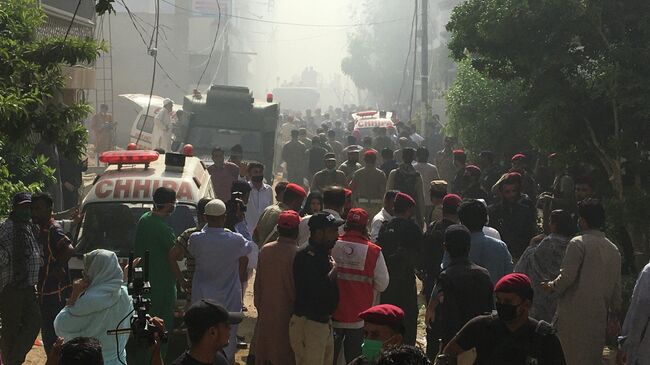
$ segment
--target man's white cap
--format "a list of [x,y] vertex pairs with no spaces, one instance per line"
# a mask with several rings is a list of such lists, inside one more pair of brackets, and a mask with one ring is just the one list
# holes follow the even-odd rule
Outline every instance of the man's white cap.
[[212,216],[216,217],[224,215],[226,212],[226,207],[223,201],[219,199],[214,199],[212,200],[206,204],[204,212],[205,215]]
[[170,99],[167,98],[163,100],[163,105],[165,105],[172,104],[173,106],[173,101]]

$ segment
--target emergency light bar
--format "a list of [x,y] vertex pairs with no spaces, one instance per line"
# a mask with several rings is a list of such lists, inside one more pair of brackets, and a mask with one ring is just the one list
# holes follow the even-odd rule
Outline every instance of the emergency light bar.
[[159,158],[159,153],[155,151],[139,150],[121,150],[119,151],[107,151],[102,153],[99,158],[100,162],[106,163],[110,165],[119,165],[118,169],[124,164],[145,164],[146,169],[150,163],[155,161]]

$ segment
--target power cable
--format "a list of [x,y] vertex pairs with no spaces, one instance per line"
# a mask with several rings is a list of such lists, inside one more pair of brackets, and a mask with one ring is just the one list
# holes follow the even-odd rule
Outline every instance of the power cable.
[[[224,13],[223,15],[227,17],[232,18],[250,21],[272,24],[293,26],[314,27],[355,27],[391,23],[403,20],[405,18],[400,18],[382,21],[363,23],[341,24],[312,24],[304,23],[284,22],[260,19],[234,15]],[[211,13],[199,12],[179,6],[167,0],[160,0],[176,8],[196,15],[213,16],[218,14]]]
[[[157,0],[155,4],[156,6],[155,28],[151,36],[150,47],[153,42],[154,48],[149,47],[148,51],[153,57],[153,68],[151,85],[148,103],[146,108],[145,117],[141,127],[137,138],[135,144],[137,145],[140,140],[148,118],[154,89],[157,64],[157,53],[158,39],[159,31],[158,33],[160,14],[160,0]],[[154,140],[152,140],[151,142],[153,147]]]
[[[123,7],[124,6],[135,29],[138,34],[139,34],[140,38],[146,47],[147,43],[144,36],[138,27],[136,23],[135,16],[130,10],[126,4],[124,0],[119,0]],[[186,90],[178,84],[166,70],[160,62],[161,61],[155,60],[159,68],[172,83],[172,84],[184,94]]]
[[408,50],[404,64],[402,75],[402,80],[401,82],[397,100],[397,109],[398,111],[401,101],[401,97],[404,84],[406,77],[408,62],[412,47],[411,38],[412,40],[414,32],[417,13],[417,7],[414,11],[409,38],[408,42],[409,46]]
[[[413,105],[414,98],[415,84],[415,77],[417,61],[417,33],[413,39],[414,45],[413,62],[412,83],[410,100],[409,111],[409,122],[411,121]],[[418,0],[415,0],[415,29],[417,29],[418,23],[417,15],[418,7]]]
[[[214,84],[221,66],[225,49],[225,42],[223,42],[222,51],[221,49],[219,61],[216,68],[215,72],[211,81],[211,84]],[[228,30],[229,25],[230,27],[230,19],[228,19],[224,27],[224,32],[221,34],[225,34]]]
[[217,40],[219,33],[221,22],[221,9],[220,5],[219,0],[215,0],[217,4],[218,12],[218,18],[216,31],[214,37],[207,61],[203,70],[197,82],[196,90],[197,89],[198,89],[201,82],[205,73],[208,68],[213,55],[213,53]]
[[71,20],[66,31],[63,41],[65,44],[65,40],[66,41],[72,26],[74,22],[78,11],[81,3],[81,0],[79,0],[74,12]]

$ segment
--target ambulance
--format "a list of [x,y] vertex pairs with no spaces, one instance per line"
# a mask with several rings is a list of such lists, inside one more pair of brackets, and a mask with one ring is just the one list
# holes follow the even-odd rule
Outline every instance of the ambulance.
[[[154,119],[163,107],[164,97],[153,95],[149,103],[149,95],[141,94],[120,94],[119,96],[131,102],[138,113],[132,125],[129,137],[129,142],[136,143],[139,149],[152,149],[159,146],[152,145],[153,135],[169,135],[172,140],[173,138],[172,134],[165,131],[153,130],[160,127],[159,123],[154,123]],[[174,103],[171,114],[172,123],[177,121],[177,112],[182,110],[182,106],[178,104]],[[147,107],[149,108],[148,114]]]
[[100,155],[100,161],[109,165],[105,171],[98,175],[80,207],[83,217],[74,235],[75,255],[69,262],[69,267],[74,277],[78,277],[83,267],[82,256],[86,253],[99,248],[114,251],[120,259],[121,264],[125,264],[130,252],[134,250],[136,224],[142,215],[153,208],[152,195],[158,187],[168,187],[177,191],[177,205],[175,211],[165,220],[173,229],[176,236],[188,228],[196,226],[196,207],[200,199],[205,197],[212,198],[214,194],[209,174],[204,163],[198,158],[172,153],[159,155],[157,151],[139,150],[121,150],[119,151],[108,151]]
[[395,126],[391,118],[392,114],[391,112],[369,110],[351,114],[354,121],[354,127],[353,134],[359,141],[365,137],[372,136],[372,130],[376,127],[383,127],[387,128],[389,138],[393,136],[396,132]]

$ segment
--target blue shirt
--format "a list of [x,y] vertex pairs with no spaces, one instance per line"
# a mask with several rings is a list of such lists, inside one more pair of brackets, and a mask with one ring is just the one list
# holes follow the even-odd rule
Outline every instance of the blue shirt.
[[239,273],[239,259],[249,253],[251,249],[242,235],[220,228],[213,228],[205,226],[202,230],[191,235],[189,241],[188,250],[195,259],[195,271],[192,286],[192,304],[202,299],[211,299],[222,305],[230,311],[242,311],[242,297]]
[[[491,278],[492,284],[496,284],[499,279],[507,274],[511,273],[513,269],[512,257],[506,245],[503,241],[487,236],[482,232],[475,232],[471,234],[471,245],[469,255],[469,259],[476,264],[488,270]],[[447,267],[450,261],[449,255],[445,251],[442,264],[443,269]]]

